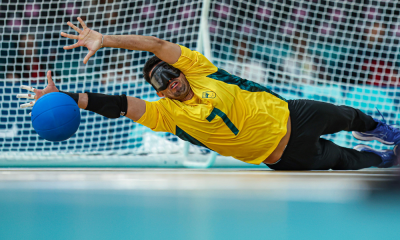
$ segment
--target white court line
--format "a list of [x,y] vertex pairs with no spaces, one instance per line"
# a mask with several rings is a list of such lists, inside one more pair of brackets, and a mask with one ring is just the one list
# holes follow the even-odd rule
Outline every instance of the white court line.
[[209,195],[215,198],[240,197],[254,198],[284,200],[334,202],[344,202],[363,199],[369,192],[369,186],[367,182],[387,180],[392,174],[382,174],[388,172],[394,173],[397,171],[388,171],[376,170],[343,172],[327,171],[311,172],[278,172],[267,170],[231,169],[210,169],[206,170],[186,169],[152,169],[120,168],[16,168],[0,169],[0,190],[9,189],[43,189],[55,191],[64,190],[107,190],[130,191],[160,191],[161,193],[176,194],[176,192],[197,195]]
[[383,169],[377,168],[369,168],[358,170],[323,170],[301,171],[276,171],[266,168],[216,168],[202,169],[180,168],[158,168],[118,167],[114,168],[114,167],[101,168],[97,167],[55,167],[49,168],[13,167],[15,168],[6,167],[4,168],[0,168],[0,171],[8,170],[15,171],[27,171],[25,170],[32,171],[146,171],[151,172],[155,171],[166,172],[174,171],[185,172],[259,172],[282,173],[344,173],[351,172],[349,173],[376,172],[396,172],[400,171],[400,168],[387,168]]
[[[397,175],[398,171],[396,169],[390,170],[369,170],[367,174],[366,170],[361,170],[359,174],[355,171],[347,172],[340,171],[342,172],[329,171],[323,172],[318,171],[318,172],[309,171],[303,172],[293,172],[289,171],[279,172],[268,170],[251,170],[243,169],[245,170],[229,169],[209,169],[205,170],[191,169],[178,169],[180,170],[172,169],[135,169],[117,168],[119,169],[111,168],[71,168],[20,168],[10,169],[8,168],[4,170],[0,169],[0,174],[9,174],[9,172],[31,172],[35,173],[40,172],[66,172],[64,173],[77,172],[101,173],[108,172],[121,172],[135,174],[155,174],[159,173],[163,174],[180,175],[251,175],[272,176],[270,175],[279,176],[326,176],[369,177],[387,177]],[[378,172],[384,172],[386,173],[375,173]]]
[[365,174],[373,175],[376,174],[383,174],[379,172],[392,173],[400,173],[400,168],[384,169],[374,169],[368,170],[364,169],[360,170],[351,170],[347,171],[341,170],[329,170],[307,171],[276,171],[268,169],[263,169],[257,168],[253,169],[241,168],[218,168],[204,169],[170,168],[93,168],[89,167],[87,168],[0,168],[0,172],[3,171],[11,171],[15,172],[22,171],[29,171],[36,172],[41,171],[46,172],[50,171],[61,172],[77,171],[98,172],[137,172],[141,173],[152,172],[165,172],[186,174],[191,173],[209,174],[220,173],[233,174],[237,173],[256,174],[274,174],[297,175],[324,175],[331,174],[329,175],[352,174],[356,175]]

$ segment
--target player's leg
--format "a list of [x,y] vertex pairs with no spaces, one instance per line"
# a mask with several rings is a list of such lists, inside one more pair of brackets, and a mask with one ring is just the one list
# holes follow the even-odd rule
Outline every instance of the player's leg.
[[[352,131],[353,136],[358,139],[366,141],[377,140],[388,145],[400,144],[400,130],[387,124],[383,121],[375,119],[359,110],[348,106],[339,106],[327,103],[314,101],[308,101],[306,105],[303,115],[312,121],[322,121],[327,123],[320,135],[329,134],[341,131]],[[298,101],[304,101],[303,99]]]
[[[311,121],[317,128],[316,131],[321,131],[321,135],[335,133],[343,130],[346,131],[353,131],[353,136],[360,140],[370,141],[373,140],[377,140],[388,145],[400,144],[400,130],[392,126],[388,125],[383,121],[377,120],[357,109],[346,106],[339,106],[322,102],[306,100],[296,100],[299,101],[305,101],[301,104],[305,105],[300,113],[301,119],[305,119],[304,123],[308,125]],[[325,124],[320,124],[320,122],[327,123]]]
[[357,148],[358,150],[341,147],[328,140],[321,138],[315,143],[302,144],[304,139],[299,138],[289,143],[280,161],[275,164],[267,164],[271,169],[278,170],[327,170],[331,169],[336,170],[355,170],[372,167],[372,166],[384,168],[390,167],[397,164],[397,158],[392,150],[378,151],[366,146]]
[[314,134],[319,140],[319,136],[326,134],[330,134],[342,131],[357,131],[361,132],[374,130],[378,123],[370,116],[357,109],[346,106],[339,106],[328,103],[309,100],[294,100],[289,102],[291,109],[291,115],[294,110],[297,116],[298,127],[306,129],[309,134]]
[[[314,133],[313,129],[319,130],[321,135],[335,133],[342,130],[346,131],[369,132],[377,132],[391,136],[396,136],[394,129],[379,121],[375,120],[370,116],[357,109],[346,106],[338,106],[327,103],[313,101],[306,104],[309,105],[302,110],[311,116],[309,121],[306,124],[307,128]],[[335,161],[340,161],[339,169],[357,169],[374,166],[385,167],[392,166],[397,159],[392,150],[384,151],[379,151],[365,146],[358,148],[359,152],[352,149],[344,148],[324,139],[318,141],[319,147],[325,155],[321,160],[333,168]],[[372,165],[371,157],[376,155],[379,156],[383,162],[378,165]],[[340,153],[339,157],[336,156]]]
[[[360,153],[351,149],[342,150],[342,148],[330,142],[326,144],[325,141],[320,139],[320,135],[338,132],[344,130],[351,131],[357,129],[357,131],[366,131],[361,129],[366,129],[370,130],[375,128],[377,123],[369,116],[356,109],[344,106],[336,106],[332,104],[308,100],[290,100],[289,105],[290,114],[292,125],[292,131],[290,139],[279,163],[267,165],[271,168],[277,170],[306,170],[329,169],[337,167],[343,169],[356,169],[378,165],[382,160],[371,152],[365,153]],[[343,155],[344,160],[342,165],[338,165],[341,160]]]
[[313,169],[318,170],[332,169],[335,170],[356,170],[373,166],[383,168],[387,168],[397,164],[397,158],[392,150],[385,150],[381,151],[375,150],[367,146],[360,146],[357,150],[341,147],[330,141],[322,138],[319,141],[320,148],[322,149],[321,153],[315,156],[313,160],[314,165],[312,167]]

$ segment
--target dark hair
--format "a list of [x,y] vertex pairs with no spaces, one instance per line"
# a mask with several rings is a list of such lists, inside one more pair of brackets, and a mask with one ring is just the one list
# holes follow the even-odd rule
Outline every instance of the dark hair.
[[149,84],[150,82],[150,72],[154,66],[158,64],[158,63],[162,61],[162,60],[157,57],[158,56],[154,56],[149,59],[148,59],[143,68],[143,75],[145,79]]

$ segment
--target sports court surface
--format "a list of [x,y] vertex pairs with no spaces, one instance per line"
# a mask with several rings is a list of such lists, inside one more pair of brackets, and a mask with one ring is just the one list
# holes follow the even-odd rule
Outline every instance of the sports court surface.
[[0,173],[0,239],[397,239],[397,230],[400,223],[399,195],[395,192],[381,190],[381,186],[398,174],[396,169],[383,170],[374,168],[358,171],[316,171],[294,172],[272,171],[266,169],[218,168],[204,170],[196,169],[138,168],[1,168]]

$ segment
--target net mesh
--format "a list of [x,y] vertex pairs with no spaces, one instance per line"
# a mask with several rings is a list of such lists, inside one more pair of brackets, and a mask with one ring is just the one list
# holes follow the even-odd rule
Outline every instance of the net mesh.
[[[40,152],[46,154],[52,152],[75,153],[115,154],[175,153],[183,151],[174,145],[183,145],[173,135],[165,133],[154,133],[150,130],[123,117],[116,120],[109,119],[87,111],[81,111],[82,121],[76,134],[65,142],[49,142],[39,137],[33,129],[28,114],[30,110],[19,109],[19,105],[28,101],[15,98],[17,93],[27,93],[19,89],[20,85],[28,85],[38,88],[44,88],[47,81],[45,75],[47,70],[52,70],[53,79],[60,90],[74,92],[96,92],[115,95],[124,94],[150,101],[158,99],[153,89],[145,82],[141,73],[144,62],[153,55],[151,53],[118,49],[100,49],[85,66],[83,59],[87,53],[87,48],[77,48],[73,50],[63,50],[63,46],[72,45],[76,41],[61,37],[60,33],[78,34],[66,24],[68,20],[79,27],[78,15],[84,20],[88,27],[106,35],[134,34],[154,36],[195,49],[198,36],[201,12],[201,1],[2,1],[0,7],[1,52],[2,56],[0,61],[1,97],[2,98],[0,132],[1,151],[28,155],[32,152]],[[160,145],[154,145],[154,141],[159,141]]]
[[[3,154],[8,152],[30,156],[33,151],[41,155],[52,153],[116,154],[177,153],[182,144],[172,134],[156,133],[125,118],[113,120],[82,110],[82,122],[76,135],[64,142],[55,143],[43,140],[33,130],[27,110],[19,109],[19,105],[26,102],[15,98],[16,94],[21,93],[20,85],[29,85],[39,88],[45,87],[45,70],[52,70],[55,83],[61,90],[75,92],[99,92],[107,94],[125,94],[150,101],[158,99],[150,85],[144,83],[141,71],[144,63],[152,55],[145,52],[129,51],[121,49],[100,49],[85,66],[82,62],[88,50],[81,48],[65,51],[61,47],[73,44],[75,40],[68,40],[60,36],[60,32],[76,33],[66,25],[67,20],[77,25],[76,17],[81,16],[88,26],[106,35],[135,34],[155,36],[196,50],[198,41],[203,1],[120,1],[116,0],[70,1],[45,1],[21,0],[17,1],[0,1],[0,52],[0,96],[1,100],[0,149]],[[239,76],[262,84],[288,99],[306,98],[356,107],[379,119],[377,107],[390,124],[398,124],[399,78],[398,68],[400,64],[398,48],[400,33],[399,4],[394,1],[365,1],[357,0],[325,1],[285,1],[281,0],[261,1],[231,1],[223,0],[210,2],[208,27],[211,43],[211,60],[219,67]],[[348,133],[338,133],[326,137],[343,146],[352,147],[358,142]],[[202,149],[192,148],[191,152],[208,153]],[[164,147],[155,146],[153,142],[163,142]],[[372,146],[379,149],[381,145],[371,141]]]

